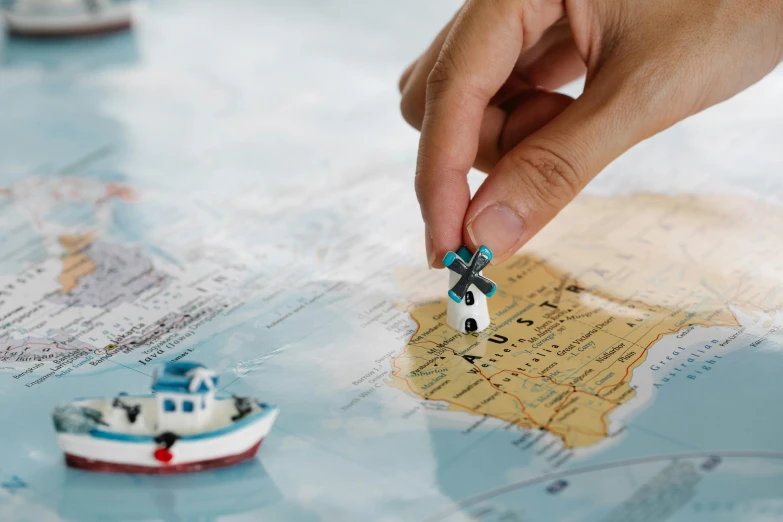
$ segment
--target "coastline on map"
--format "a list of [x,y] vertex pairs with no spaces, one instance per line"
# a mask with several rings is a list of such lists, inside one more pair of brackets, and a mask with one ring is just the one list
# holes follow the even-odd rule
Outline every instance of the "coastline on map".
[[702,375],[710,371],[714,365],[721,364],[720,358],[726,354],[744,349],[752,349],[751,344],[776,331],[779,325],[775,320],[775,315],[756,311],[756,317],[731,306],[731,311],[737,319],[739,327],[713,326],[689,325],[678,331],[664,336],[650,347],[642,364],[633,371],[630,382],[636,393],[633,398],[619,406],[607,415],[610,436],[595,445],[578,449],[578,457],[583,457],[605,449],[619,441],[624,436],[621,432],[630,420],[652,405],[656,394],[666,392],[667,384],[675,379],[679,381],[689,379],[695,382]]

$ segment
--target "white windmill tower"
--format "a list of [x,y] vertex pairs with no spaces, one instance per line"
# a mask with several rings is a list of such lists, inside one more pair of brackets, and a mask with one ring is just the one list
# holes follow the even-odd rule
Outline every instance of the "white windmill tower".
[[449,278],[449,294],[450,299],[447,310],[447,324],[456,330],[464,333],[479,332],[487,328],[490,323],[490,318],[486,299],[494,295],[497,288],[493,282],[483,276],[481,272],[484,267],[488,265],[492,258],[492,252],[485,246],[481,246],[474,255],[467,248],[463,246],[456,253],[448,252],[444,258],[443,263],[450,271]]

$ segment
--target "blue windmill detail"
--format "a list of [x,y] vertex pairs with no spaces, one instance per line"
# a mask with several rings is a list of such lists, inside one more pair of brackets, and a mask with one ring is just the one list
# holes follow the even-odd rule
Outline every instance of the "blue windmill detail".
[[448,252],[443,260],[444,265],[450,270],[460,275],[460,279],[448,292],[450,298],[457,303],[461,303],[471,284],[488,297],[492,297],[497,289],[496,284],[479,273],[492,261],[493,254],[489,248],[483,245],[471,256],[467,248],[462,246],[457,253]]

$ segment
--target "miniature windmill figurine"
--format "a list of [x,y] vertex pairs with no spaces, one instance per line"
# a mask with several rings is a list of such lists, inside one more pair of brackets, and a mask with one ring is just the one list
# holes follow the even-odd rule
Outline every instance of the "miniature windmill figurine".
[[463,246],[456,252],[448,252],[444,258],[443,263],[450,270],[449,279],[450,289],[448,293],[450,298],[447,310],[447,323],[453,328],[463,333],[476,332],[486,329],[490,323],[487,301],[495,292],[497,288],[495,283],[483,276],[481,270],[488,265],[492,258],[492,252],[485,246],[481,246],[473,256],[468,249]]

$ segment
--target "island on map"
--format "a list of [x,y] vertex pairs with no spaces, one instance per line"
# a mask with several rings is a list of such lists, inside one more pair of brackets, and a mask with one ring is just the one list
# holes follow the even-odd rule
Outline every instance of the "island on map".
[[49,337],[28,336],[20,339],[16,339],[8,335],[0,336],[0,362],[38,362],[47,360],[58,361],[65,359],[76,358],[80,357],[91,352],[94,348],[86,343],[74,338],[67,332],[52,332]]
[[93,244],[93,237],[90,233],[82,235],[73,234],[60,236],[59,241],[65,251],[62,256],[63,264],[63,268],[59,278],[60,283],[62,286],[60,293],[67,293],[73,290],[78,284],[81,278],[93,272],[96,268],[95,264],[90,258],[86,251]]
[[751,313],[783,310],[783,274],[776,264],[779,233],[783,228],[783,211],[774,205],[731,197],[663,197],[645,195],[610,198],[580,197],[519,255],[499,266],[488,267],[485,274],[499,284],[496,296],[490,302],[491,326],[480,334],[461,334],[446,326],[446,298],[418,303],[409,311],[419,327],[393,365],[393,385],[424,399],[448,403],[452,410],[493,417],[527,428],[545,430],[561,438],[567,448],[590,446],[608,437],[609,413],[636,396],[630,380],[635,369],[644,362],[648,349],[663,336],[696,325],[738,327],[731,306]]

